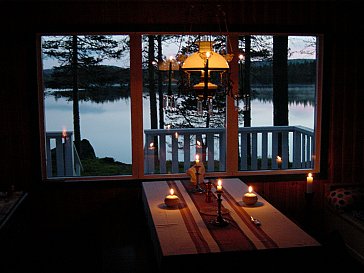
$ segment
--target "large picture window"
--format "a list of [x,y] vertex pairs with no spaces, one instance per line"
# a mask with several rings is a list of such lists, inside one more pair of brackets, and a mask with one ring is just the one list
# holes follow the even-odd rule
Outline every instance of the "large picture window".
[[[196,155],[208,174],[214,176],[254,174],[262,171],[266,174],[306,172],[310,170],[319,171],[319,150],[321,82],[320,73],[319,36],[233,34],[236,43],[226,35],[151,34],[125,35],[41,35],[41,52],[44,111],[44,153],[46,178],[78,179],[84,177],[110,177],[127,178],[162,177],[169,175],[183,176],[196,161]],[[207,41],[211,53],[225,58],[227,66],[214,68],[212,56],[201,51],[202,43]],[[203,61],[203,65],[194,69],[185,65],[187,58],[195,54]]]

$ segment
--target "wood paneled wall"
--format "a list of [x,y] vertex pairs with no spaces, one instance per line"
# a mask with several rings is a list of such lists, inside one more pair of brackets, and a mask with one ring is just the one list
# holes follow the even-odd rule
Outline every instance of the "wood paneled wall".
[[[364,92],[360,81],[363,74],[363,55],[359,39],[363,29],[362,16],[357,1],[266,1],[262,0],[238,1],[123,1],[119,0],[65,1],[2,1],[0,5],[2,34],[0,66],[1,78],[1,152],[1,170],[0,180],[2,184],[9,183],[25,188],[35,185],[39,186],[41,181],[37,85],[37,74],[35,37],[37,32],[119,31],[163,31],[168,30],[187,31],[191,25],[193,31],[216,30],[216,24],[211,23],[216,10],[216,5],[221,5],[227,15],[230,31],[240,31],[320,33],[325,34],[324,69],[324,82],[322,144],[322,178],[334,182],[356,182],[363,183],[364,156],[364,129],[362,100]],[[281,196],[289,186],[279,187],[277,183],[274,196]],[[197,16],[191,16],[195,11],[199,11]],[[194,5],[192,13],[190,6]]]

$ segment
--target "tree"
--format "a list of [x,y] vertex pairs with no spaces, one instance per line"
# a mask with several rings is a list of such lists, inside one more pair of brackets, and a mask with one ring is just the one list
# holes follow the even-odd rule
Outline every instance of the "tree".
[[81,141],[79,106],[79,79],[78,74],[81,69],[85,70],[89,67],[95,66],[101,63],[104,59],[108,59],[112,58],[119,59],[128,46],[128,43],[125,39],[119,43],[112,36],[100,35],[85,35],[83,36],[74,35],[70,36],[52,36],[44,38],[42,45],[43,54],[46,56],[57,60],[60,65],[57,67],[62,68],[64,72],[72,75],[73,103],[73,120],[75,141],[74,141],[77,152],[81,155],[80,145]]
[[[273,126],[288,126],[288,69],[288,36],[273,36]],[[283,136],[280,133],[278,136],[278,155],[282,155],[282,144],[281,146]]]

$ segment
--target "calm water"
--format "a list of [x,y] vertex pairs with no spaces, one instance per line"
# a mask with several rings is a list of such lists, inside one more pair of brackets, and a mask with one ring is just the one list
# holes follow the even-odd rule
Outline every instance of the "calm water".
[[[97,157],[113,157],[115,160],[126,163],[131,163],[131,129],[130,100],[127,98],[111,102],[97,103],[90,101],[80,101],[80,115],[81,137],[89,140],[93,147]],[[56,98],[48,94],[45,98],[46,131],[60,131],[64,128],[69,131],[73,131],[73,120],[72,101],[69,101],[65,98]],[[310,90],[298,89],[293,93],[298,97],[293,99],[289,106],[289,125],[301,125],[310,128],[314,128],[314,109],[312,99],[314,89],[310,87]],[[251,103],[251,126],[272,126],[273,120],[273,106],[268,94],[268,97],[260,96],[260,99],[254,99]],[[144,129],[150,129],[149,108],[149,102],[148,98],[144,98],[143,103],[144,111],[143,115]],[[305,99],[307,91],[310,93],[311,100]]]

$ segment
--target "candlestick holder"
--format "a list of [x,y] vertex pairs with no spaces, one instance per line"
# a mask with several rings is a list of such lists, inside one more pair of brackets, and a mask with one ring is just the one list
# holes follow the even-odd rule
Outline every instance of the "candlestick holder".
[[212,190],[211,192],[212,187],[212,183],[210,179],[209,179],[207,183],[205,183],[206,189],[206,196],[205,200],[207,203],[211,203],[212,201]]
[[226,219],[222,217],[221,206],[222,200],[221,196],[223,192],[222,190],[218,190],[216,191],[217,197],[217,202],[218,206],[217,215],[216,219],[212,221],[212,225],[213,224],[217,226],[222,226],[220,227],[227,226],[229,223],[230,222]]
[[193,193],[201,193],[205,192],[205,190],[201,188],[199,178],[200,175],[199,170],[201,166],[197,165],[195,165],[196,173],[195,172],[196,176],[196,183],[195,188],[194,188],[190,191]]

